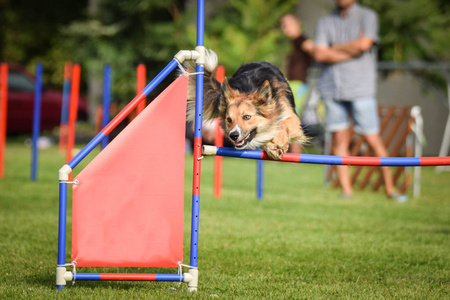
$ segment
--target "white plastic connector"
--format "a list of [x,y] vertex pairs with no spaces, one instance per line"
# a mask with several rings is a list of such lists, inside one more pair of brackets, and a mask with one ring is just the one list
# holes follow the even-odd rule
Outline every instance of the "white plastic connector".
[[208,155],[216,155],[217,153],[217,147],[215,146],[203,145],[202,150],[202,154],[207,156]]
[[196,60],[196,63],[200,65],[204,66],[206,62],[206,48],[203,46],[197,46],[195,49],[198,54],[199,52],[199,56]]
[[69,180],[69,176],[72,172],[72,168],[68,165],[66,163],[59,171],[59,176],[58,176],[60,181],[65,181]]
[[186,60],[196,60],[200,57],[201,53],[197,51],[189,50],[180,50],[175,56],[174,58],[181,64]]
[[192,277],[192,278],[188,283],[188,291],[191,292],[195,292],[197,291],[198,283],[198,269],[191,269],[190,268],[189,273]]
[[57,267],[56,270],[56,285],[59,286],[65,286],[67,281],[72,281],[72,272],[67,271],[65,267]]
[[193,280],[193,276],[189,273],[183,273],[183,282],[188,283],[192,281]]

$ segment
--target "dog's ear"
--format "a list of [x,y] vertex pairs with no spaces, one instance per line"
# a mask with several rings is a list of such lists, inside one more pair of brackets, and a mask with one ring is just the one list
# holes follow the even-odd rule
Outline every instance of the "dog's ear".
[[272,98],[272,89],[268,80],[265,80],[261,87],[256,91],[255,96],[255,97],[260,104],[268,104]]
[[221,85],[221,88],[224,100],[227,102],[229,101],[229,100],[234,94],[231,87],[230,86],[226,77],[225,77]]

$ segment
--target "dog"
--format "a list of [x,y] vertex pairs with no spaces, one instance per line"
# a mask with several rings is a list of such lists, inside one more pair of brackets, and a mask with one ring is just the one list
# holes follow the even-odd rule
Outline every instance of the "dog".
[[[203,120],[220,118],[220,124],[229,139],[238,150],[249,149],[255,150],[259,147],[268,154],[270,158],[277,160],[282,158],[283,153],[287,152],[290,143],[294,142],[304,144],[307,139],[301,127],[301,122],[294,109],[294,101],[292,92],[288,83],[281,71],[275,66],[266,62],[243,63],[232,77],[220,83],[215,79],[214,74],[218,64],[217,54],[211,50],[207,50],[206,54],[203,77],[204,81]],[[195,117],[195,100],[196,76],[190,76],[188,87],[187,120],[192,121]],[[195,62],[188,62],[185,66],[195,71]]]

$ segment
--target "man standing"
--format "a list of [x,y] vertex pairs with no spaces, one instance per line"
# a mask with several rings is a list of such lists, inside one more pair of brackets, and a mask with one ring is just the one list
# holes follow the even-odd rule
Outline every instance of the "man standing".
[[[353,120],[355,131],[364,136],[368,144],[374,151],[376,156],[384,157],[388,154],[379,134],[379,120],[375,96],[376,92],[376,74],[378,31],[378,16],[373,10],[360,5],[354,0],[335,0],[336,6],[332,13],[320,19],[317,25],[314,43],[306,44],[308,51],[316,61],[322,63],[322,72],[317,84],[326,108],[326,128],[333,133],[333,140],[332,149],[335,156],[348,156],[351,137],[349,114]],[[352,195],[352,186],[348,166],[338,166],[337,170],[339,181],[343,190],[342,197],[349,199]],[[406,201],[406,197],[396,192],[392,176],[388,167],[381,167],[388,198],[398,201]]]

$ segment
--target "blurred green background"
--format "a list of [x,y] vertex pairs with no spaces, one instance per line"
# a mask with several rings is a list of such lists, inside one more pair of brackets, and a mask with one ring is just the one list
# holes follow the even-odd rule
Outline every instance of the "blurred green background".
[[[120,76],[113,76],[113,91],[120,99],[129,100],[135,91],[135,65],[141,61],[148,66],[150,79],[161,70],[180,49],[194,49],[196,33],[196,1],[188,0],[94,0],[72,1],[49,0],[45,1],[25,0],[0,0],[0,61],[24,63],[32,72],[37,61],[45,65],[45,83],[60,86],[65,61],[79,62],[84,66],[85,78],[94,79],[101,76],[104,63],[111,64],[113,70],[120,70]],[[289,42],[279,28],[279,17],[288,12],[294,12],[297,6],[309,2],[326,10],[332,9],[333,1],[291,0],[207,0],[206,8],[205,46],[215,50],[228,73],[232,74],[242,62],[265,60],[282,67],[285,56],[290,49]],[[412,60],[441,61],[450,59],[450,2],[446,0],[360,0],[361,4],[371,7],[380,14],[380,61],[408,61]]]

